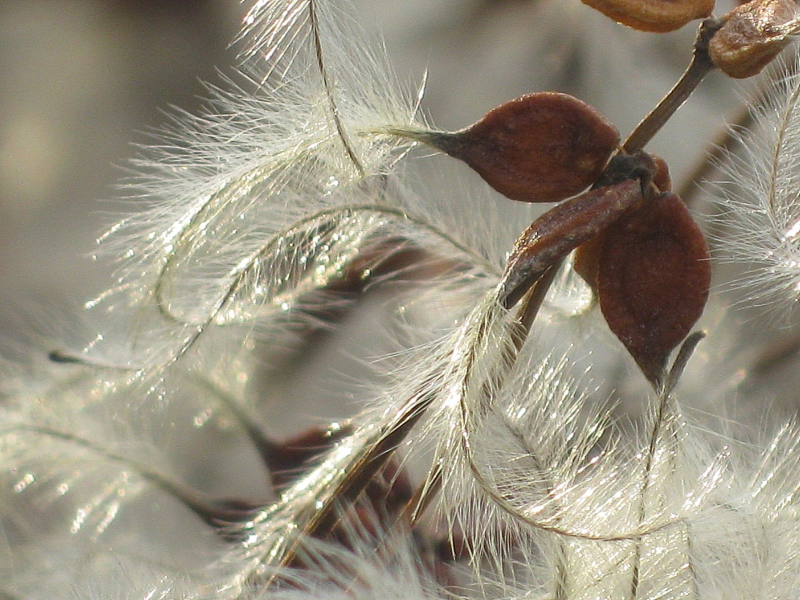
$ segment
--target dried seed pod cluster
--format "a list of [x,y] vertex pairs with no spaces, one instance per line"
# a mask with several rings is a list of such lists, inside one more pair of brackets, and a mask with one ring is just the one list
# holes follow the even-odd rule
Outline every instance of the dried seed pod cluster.
[[[608,162],[620,143],[617,130],[592,107],[566,94],[541,93],[524,96],[494,109],[474,125],[458,132],[404,131],[394,132],[421,141],[467,163],[498,191],[512,199],[528,202],[561,201],[593,186],[592,190],[561,204],[535,221],[519,238],[509,258],[500,289],[501,303],[511,308],[546,271],[577,247],[575,269],[595,290],[608,325],[628,349],[648,379],[657,386],[663,379],[669,354],[687,336],[704,309],[710,284],[710,267],[707,243],[681,199],[672,193],[667,165],[662,159],[639,153],[629,156],[621,153]],[[794,0],[751,0],[722,18],[704,21],[686,82],[689,92],[714,65],[733,78],[754,76],[788,44],[790,36],[800,33],[800,8]],[[715,0],[582,0],[586,4],[625,25],[644,31],[665,32],[680,28],[691,20],[710,16]],[[664,121],[681,103],[677,101],[665,113]]]
[[711,280],[706,241],[680,198],[668,192],[671,185],[667,165],[662,159],[640,152],[630,155],[621,153],[610,159],[618,144],[618,131],[590,106],[566,94],[542,93],[528,95],[498,107],[472,126],[457,132],[401,132],[466,162],[492,186],[512,199],[531,202],[564,200],[592,185],[592,189],[559,205],[537,218],[519,238],[508,260],[499,291],[500,302],[507,308],[513,307],[545,272],[578,247],[576,270],[592,285],[599,297],[601,309],[612,331],[619,337],[651,383],[660,384],[670,352],[689,334],[705,305]]
[[[621,179],[640,178],[644,186],[659,192],[644,192],[645,201],[628,209],[622,217],[603,227],[592,239],[585,240],[576,254],[575,268],[597,293],[602,311],[610,327],[630,352],[648,379],[658,386],[664,379],[668,355],[689,333],[705,307],[711,277],[708,249],[704,238],[681,199],[669,192],[671,185],[666,163],[654,157],[649,167],[634,160],[621,170],[611,164],[594,185],[617,188]],[[779,54],[800,31],[800,7],[795,0],[751,0],[740,5],[724,17],[703,21],[695,46],[695,56],[686,74],[659,106],[640,125],[624,145],[625,150],[640,149],[686,98],[707,73],[715,66],[734,79],[755,76]],[[679,28],[691,20],[710,16],[715,0],[582,0],[586,4],[628,26],[645,31],[664,32]],[[519,240],[534,239],[540,247],[543,242],[530,229]],[[569,229],[569,217],[563,214],[559,227]],[[531,263],[527,254],[516,249],[511,261],[523,256]],[[649,180],[641,175],[642,166],[652,169]],[[578,230],[585,230],[582,217],[575,222]],[[540,219],[543,225],[552,219]]]
[[610,328],[626,347],[648,379],[657,384],[662,381],[668,357],[672,351],[689,333],[703,312],[708,296],[711,274],[708,248],[704,237],[681,199],[670,192],[671,184],[666,163],[659,157],[642,156],[624,157],[628,172],[635,172],[649,165],[652,173],[652,186],[646,201],[634,206],[576,252],[574,268],[596,292],[604,316]]
[[618,22],[638,30],[652,32],[667,32],[676,30],[693,20],[708,17],[714,9],[715,0],[581,0],[586,4]]

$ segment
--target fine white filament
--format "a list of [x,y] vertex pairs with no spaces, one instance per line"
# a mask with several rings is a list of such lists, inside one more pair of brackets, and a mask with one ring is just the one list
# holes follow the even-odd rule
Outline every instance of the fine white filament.
[[[480,598],[563,600],[794,599],[800,597],[800,429],[792,419],[756,427],[758,434],[734,435],[734,427],[682,403],[695,392],[679,387],[629,393],[644,415],[621,420],[615,403],[597,397],[598,381],[620,366],[575,369],[575,348],[557,348],[551,339],[593,339],[600,326],[587,309],[568,316],[553,302],[533,300],[537,287],[511,312],[500,305],[498,287],[507,250],[536,212],[526,207],[501,220],[484,190],[430,176],[443,157],[419,156],[414,143],[391,134],[392,130],[427,127],[418,107],[422,96],[399,85],[381,43],[370,40],[345,3],[334,0],[259,0],[246,16],[241,74],[208,91],[212,98],[202,116],[180,114],[156,146],[145,150],[126,189],[147,208],[115,225],[101,240],[108,252],[121,258],[118,278],[110,292],[86,304],[112,324],[85,347],[49,349],[51,359],[6,366],[0,409],[0,598],[4,600],[67,599],[282,599],[433,600]],[[749,301],[794,305],[800,297],[800,78],[791,73],[758,114],[756,134],[742,134],[745,152],[726,161],[736,188],[721,200],[726,242],[737,260],[748,262]],[[339,391],[363,403],[358,414],[320,434],[309,454],[280,473],[269,461],[287,449],[261,414],[295,370],[314,371],[314,355],[327,339],[342,340],[344,316],[366,297],[381,326],[364,326],[376,348],[353,358],[358,367],[305,389],[312,407]],[[408,476],[413,491],[399,510],[371,503],[374,482],[395,493]],[[564,297],[586,291],[567,267],[549,274]],[[708,327],[736,307],[716,303]],[[673,367],[675,384],[692,348]],[[713,373],[686,377],[713,386]],[[746,394],[732,388],[712,392],[714,396]]]

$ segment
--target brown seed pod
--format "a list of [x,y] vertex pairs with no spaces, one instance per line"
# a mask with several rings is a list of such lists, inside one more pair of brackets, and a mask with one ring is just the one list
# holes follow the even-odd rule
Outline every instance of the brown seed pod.
[[688,334],[702,313],[707,300],[711,276],[708,248],[703,235],[680,198],[676,194],[664,193],[623,217],[606,230],[606,240],[601,253],[597,278],[600,307],[609,326],[626,347],[649,380],[657,384],[662,381],[669,354]]
[[495,189],[511,199],[528,202],[544,202],[559,201],[577,194],[587,188],[599,177],[612,153],[619,146],[618,130],[591,106],[569,95],[552,92],[544,92],[524,96],[497,107],[472,126],[457,132],[413,132],[395,131],[395,133],[421,141],[465,162],[478,173]]
[[[600,258],[606,239],[607,232],[603,232],[578,247],[574,257],[573,268],[596,293]],[[654,155],[647,155],[652,162],[652,168],[656,171],[652,175],[652,183],[661,192],[671,191],[671,180],[667,163],[661,158]]]
[[[605,171],[592,187],[596,188],[609,185],[627,180],[639,180],[643,191],[654,185],[661,191],[668,191],[671,185],[667,163],[661,158],[643,151],[639,151],[633,154],[619,153],[611,159]],[[603,232],[578,247],[574,259],[573,268],[590,286],[595,293],[597,292],[597,279],[599,267],[599,259],[607,234]]]
[[509,258],[501,284],[500,301],[506,308],[512,307],[547,269],[574,249],[600,233],[632,207],[642,201],[641,184],[639,180],[627,180],[610,186],[592,190],[556,206],[533,222],[518,239]]
[[800,33],[800,9],[794,0],[753,0],[734,9],[726,18],[725,24],[715,33],[709,45],[709,55],[716,66],[729,76],[736,78],[747,78],[755,75],[771,62],[790,41],[790,36]]
[[578,247],[574,256],[573,269],[592,289],[596,293],[597,291],[599,267],[599,261],[606,239],[606,233],[602,231],[599,235]]
[[692,20],[708,17],[713,11],[715,0],[581,0],[586,4],[618,22],[630,27],[641,31],[656,32],[667,32],[676,30]]

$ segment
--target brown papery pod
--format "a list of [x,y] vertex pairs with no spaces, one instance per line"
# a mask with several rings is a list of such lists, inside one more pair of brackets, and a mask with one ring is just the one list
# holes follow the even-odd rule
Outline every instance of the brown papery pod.
[[499,298],[502,305],[508,308],[513,307],[526,292],[548,269],[578,246],[598,235],[627,211],[642,201],[641,184],[639,180],[627,180],[613,185],[592,190],[556,206],[534,221],[517,240],[509,258],[500,286]]
[[619,134],[616,128],[591,106],[569,95],[552,92],[543,92],[524,96],[506,103],[492,110],[482,119],[468,128],[455,132],[392,130],[396,134],[423,142],[465,162],[486,180],[494,189],[514,200],[529,202],[559,201],[577,194],[591,185],[600,175],[619,142]]
[[689,333],[703,312],[708,296],[711,274],[708,248],[704,237],[682,200],[675,194],[665,193],[647,202],[638,209],[626,215],[607,229],[597,275],[598,293],[601,309],[610,328],[626,347],[648,379],[655,384],[662,382],[669,354]]
[[656,32],[669,32],[680,28],[692,20],[708,17],[713,11],[715,0],[581,0],[586,4],[618,22],[630,27],[641,31]]
[[[626,179],[639,179],[645,188],[653,185],[661,192],[671,191],[671,180],[667,163],[660,157],[641,151],[632,155],[620,154],[612,158],[605,172],[594,186],[606,185],[610,182],[617,181],[621,178]],[[574,257],[573,268],[589,285],[596,294],[597,291],[597,280],[599,268],[599,258],[605,243],[606,233],[602,233],[578,247]]]
[[709,45],[709,55],[713,63],[726,74],[735,78],[747,78],[755,75],[771,62],[790,41],[790,36],[795,35],[800,31],[800,9],[794,0],[753,0],[734,9],[726,18],[726,22],[714,35]]
[[596,294],[599,269],[599,258],[605,244],[606,236],[605,231],[596,237],[578,247],[575,253],[573,263],[573,269],[591,288]]

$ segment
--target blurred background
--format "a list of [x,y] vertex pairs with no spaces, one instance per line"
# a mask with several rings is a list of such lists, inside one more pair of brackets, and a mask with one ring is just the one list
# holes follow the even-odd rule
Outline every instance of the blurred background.
[[90,260],[98,233],[114,220],[108,213],[122,209],[102,201],[115,198],[114,186],[135,149],[132,143],[148,141],[144,132],[166,121],[163,111],[173,104],[193,110],[203,92],[201,80],[214,80],[216,67],[224,70],[236,57],[229,44],[235,34],[244,8],[235,2],[220,0],[79,0],[25,1],[5,0],[0,3],[0,314],[6,327],[37,309],[36,304],[75,306],[107,286],[111,266]]

